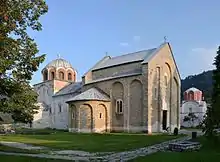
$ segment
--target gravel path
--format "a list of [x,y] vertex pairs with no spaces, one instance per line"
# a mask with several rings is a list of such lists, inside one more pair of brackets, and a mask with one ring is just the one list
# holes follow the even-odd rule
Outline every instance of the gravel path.
[[0,150],[0,154],[5,155],[21,156],[35,157],[42,158],[55,159],[66,160],[79,161],[83,161],[87,162],[85,161],[90,161],[89,158],[85,157],[76,157],[64,156],[56,155],[40,154],[33,154],[17,153],[13,153],[1,152]]
[[0,144],[7,146],[21,149],[30,150],[44,150],[48,148],[40,146],[35,146],[28,144],[21,143],[17,142],[10,142],[4,141],[0,141]]

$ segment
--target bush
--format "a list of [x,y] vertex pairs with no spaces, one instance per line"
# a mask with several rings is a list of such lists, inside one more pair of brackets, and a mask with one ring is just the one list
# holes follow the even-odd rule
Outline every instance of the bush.
[[178,128],[176,128],[178,127],[174,128],[174,135],[177,136],[178,134]]

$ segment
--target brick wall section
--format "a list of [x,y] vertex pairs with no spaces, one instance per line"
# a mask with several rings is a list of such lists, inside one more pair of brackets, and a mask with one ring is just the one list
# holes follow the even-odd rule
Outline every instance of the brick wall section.
[[196,91],[192,92],[194,91],[190,91],[188,92],[184,92],[184,100],[187,101],[201,101],[202,99],[202,95],[203,95],[201,91]]

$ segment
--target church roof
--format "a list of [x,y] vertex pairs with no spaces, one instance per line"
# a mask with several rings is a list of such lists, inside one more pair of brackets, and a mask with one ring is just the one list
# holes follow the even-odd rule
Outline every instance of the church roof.
[[193,92],[197,91],[201,91],[200,90],[194,87],[192,87],[188,89],[184,92],[194,91]]
[[45,68],[54,67],[56,68],[61,67],[68,68],[72,68],[72,65],[70,64],[71,63],[61,58],[57,58],[59,59],[56,59],[52,61],[45,66]]
[[82,82],[73,82],[75,83],[71,83],[63,88],[54,95],[54,96],[58,96],[68,94],[73,93],[80,89],[82,86]]
[[74,96],[74,97],[69,99],[68,101],[67,99],[67,102],[76,101],[96,100],[97,101],[110,101],[110,97],[106,94],[105,93],[100,91],[99,89],[95,88],[91,88],[86,91],[78,95]]
[[98,70],[100,69],[109,67],[123,64],[128,63],[140,61],[144,61],[146,59],[150,58],[154,52],[158,48],[153,48],[151,49],[145,50],[136,52],[114,57],[109,57],[109,59],[107,59],[94,67],[93,68],[92,70]]

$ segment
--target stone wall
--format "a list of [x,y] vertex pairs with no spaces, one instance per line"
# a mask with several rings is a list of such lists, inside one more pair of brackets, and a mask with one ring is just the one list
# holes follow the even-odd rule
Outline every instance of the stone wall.
[[[148,127],[149,132],[153,132],[162,131],[162,120],[163,110],[167,110],[167,127],[170,127],[172,131],[176,127],[180,127],[179,121],[180,121],[179,113],[180,99],[180,77],[174,60],[170,49],[168,44],[164,45],[154,57],[148,64],[148,93]],[[157,85],[159,80],[159,86]],[[156,74],[159,73],[159,77],[158,74]]]
[[[109,130],[110,128],[110,104],[109,102],[97,101],[88,101],[82,102],[84,101],[77,101],[79,102],[74,102],[70,103],[69,107],[69,130],[72,132],[76,131],[77,132],[105,132]],[[74,116],[73,114],[74,112]]]
[[69,125],[68,127],[69,108],[67,103],[65,102],[73,96],[70,94],[67,95],[54,96],[53,99],[53,107],[52,111],[50,115],[52,119],[52,127],[58,129],[68,129]]
[[34,85],[34,89],[37,93],[38,94],[38,98],[37,100],[41,107],[37,114],[34,115],[33,126],[33,128],[42,128],[51,127],[51,119],[49,115],[50,108],[51,110],[52,108],[52,103],[53,101],[52,96],[54,93],[54,83],[51,79],[51,81],[48,81],[44,82]]
[[[57,97],[53,97],[53,95],[61,89],[69,84],[69,82],[57,80],[49,80],[51,81],[47,81],[34,85],[35,90],[38,94],[38,103],[39,103],[43,106],[41,111],[40,109],[36,115],[35,113],[33,127],[40,128],[44,128],[48,127],[60,129],[68,129],[68,105],[64,102],[72,96],[70,95],[61,96]],[[59,110],[59,103],[61,106],[62,111],[60,113]]]
[[[99,88],[110,96],[111,100],[111,106],[110,110],[111,118],[110,123],[112,132],[113,131],[136,131],[146,129],[146,126],[143,121],[145,119],[144,115],[146,114],[142,113],[141,112],[148,108],[145,107],[144,109],[143,105],[144,99],[143,101],[142,99],[140,104],[140,99],[130,92],[138,94],[141,96],[142,90],[137,89],[142,86],[142,80],[143,76],[140,74],[141,75],[136,75],[132,76],[119,78],[90,84],[87,84],[84,86],[85,90],[90,88],[93,87],[97,87]],[[116,111],[116,100],[118,99],[122,99],[123,101],[123,114],[117,114]],[[132,99],[132,102],[137,103],[136,105],[132,104],[131,103],[130,99]],[[135,122],[134,119],[138,119]],[[133,106],[135,107],[130,107]]]
[[93,71],[92,74],[92,78],[93,80],[105,78],[115,76],[117,75],[126,73],[131,72],[131,73],[134,72],[141,72],[142,66],[141,67],[141,62],[134,62],[136,63],[131,63],[125,64],[118,66],[111,67],[98,70]]
[[[180,114],[181,118],[180,122],[181,120],[181,126],[188,127],[193,127],[197,126],[204,120],[204,116],[206,113],[207,107],[206,102],[202,101],[198,102],[194,101],[186,101],[188,102],[184,102],[181,107]],[[185,116],[187,116],[190,114],[188,113],[192,113],[198,118],[195,118],[193,122],[189,121],[184,121]]]

